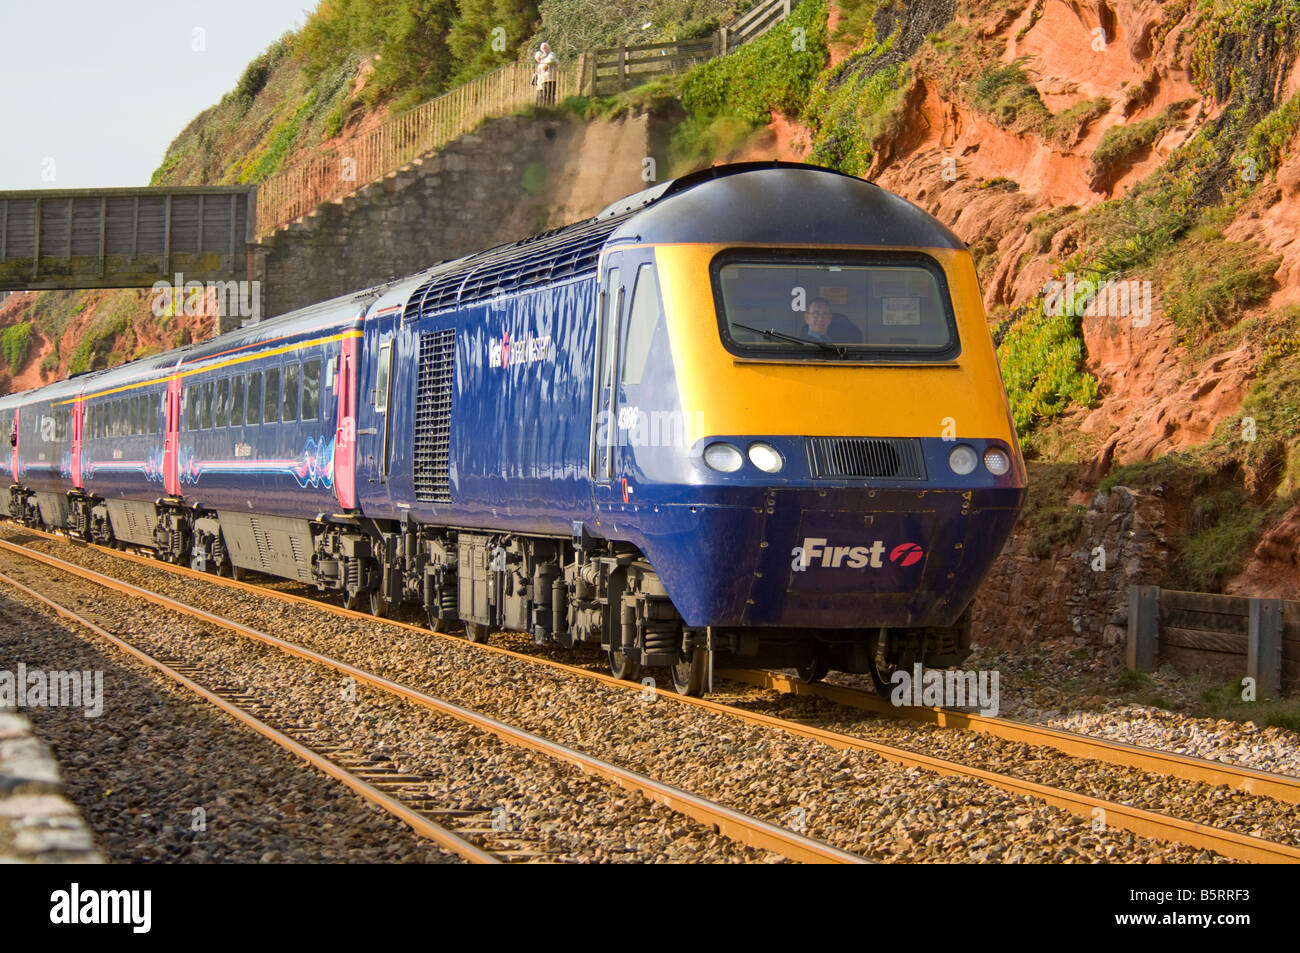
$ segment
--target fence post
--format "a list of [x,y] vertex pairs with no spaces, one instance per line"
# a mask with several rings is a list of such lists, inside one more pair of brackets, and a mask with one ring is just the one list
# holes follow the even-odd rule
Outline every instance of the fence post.
[[1127,668],[1132,671],[1147,672],[1154,671],[1159,630],[1159,586],[1131,586],[1129,592],[1128,638],[1127,645]]
[[1247,664],[1247,675],[1255,681],[1257,698],[1276,695],[1281,689],[1282,648],[1282,599],[1251,598],[1249,606],[1249,622]]
[[791,13],[791,0],[784,0],[783,7],[783,17],[788,18]]
[[628,81],[628,50],[625,42],[620,47],[620,90],[626,90]]

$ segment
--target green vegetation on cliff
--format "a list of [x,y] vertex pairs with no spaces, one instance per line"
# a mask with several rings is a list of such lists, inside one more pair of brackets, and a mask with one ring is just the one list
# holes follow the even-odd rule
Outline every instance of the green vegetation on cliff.
[[11,374],[17,374],[26,361],[33,329],[32,322],[23,322],[6,328],[0,334],[0,353],[9,366]]

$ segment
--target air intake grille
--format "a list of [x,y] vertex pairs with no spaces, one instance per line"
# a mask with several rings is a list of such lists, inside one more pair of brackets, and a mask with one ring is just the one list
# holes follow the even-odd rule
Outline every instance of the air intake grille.
[[925,480],[926,473],[920,441],[914,438],[820,438],[809,438],[808,445],[811,473],[814,478],[835,479],[871,478],[905,480]]
[[447,329],[422,334],[420,340],[420,358],[417,386],[413,449],[414,484],[416,499],[423,502],[450,503],[449,464],[451,409],[454,375],[455,329]]
[[600,251],[609,235],[622,224],[621,217],[603,220],[592,219],[556,229],[449,263],[435,273],[412,293],[404,309],[404,320],[410,321],[506,293],[543,285],[595,270]]

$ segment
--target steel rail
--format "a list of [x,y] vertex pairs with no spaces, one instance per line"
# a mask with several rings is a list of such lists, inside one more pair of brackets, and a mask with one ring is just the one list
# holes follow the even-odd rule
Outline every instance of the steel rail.
[[718,670],[717,676],[787,694],[822,698],[837,704],[934,725],[989,734],[1005,740],[1053,748],[1065,754],[1148,771],[1214,786],[1220,785],[1292,804],[1300,804],[1300,778],[1156,749],[1014,720],[927,706],[895,706],[875,694],[849,687],[818,682],[810,685],[785,674],[764,670],[728,670]]
[[499,864],[500,860],[446,829],[431,822],[372,785],[262,721],[255,716],[196,683],[186,676],[82,616],[1,572],[0,581],[47,605],[58,615],[87,629],[124,652],[176,682],[246,726],[300,758],[327,775],[341,782],[366,801],[379,807],[407,825],[416,833],[474,863]]
[[[766,726],[842,749],[868,751],[894,763],[931,770],[941,775],[976,778],[1013,794],[1032,797],[1086,818],[1097,820],[1097,809],[1104,811],[1105,824],[1142,836],[1153,837],[1213,851],[1235,859],[1258,862],[1300,862],[1299,848],[1081,794],[1032,782],[840,733],[703,699],[656,691],[656,695],[751,724]],[[307,606],[339,616],[395,627],[478,650],[491,652],[590,679],[620,691],[640,692],[644,687],[587,669],[483,643],[470,643],[453,635],[434,632],[425,626],[376,617],[311,598],[204,573],[156,560],[92,544],[91,549],[182,577],[191,578]],[[0,538],[0,546],[39,558],[45,556]],[[22,531],[61,541],[64,537],[23,527]]]
[[706,826],[714,827],[724,836],[753,848],[775,852],[792,860],[807,863],[870,863],[867,859],[746,814],[487,716],[374,674],[226,618],[101,573],[0,539],[1,548],[118,592],[135,596],[169,610],[186,615],[335,671],[400,698],[488,732],[516,746],[537,751],[631,791],[635,791]]

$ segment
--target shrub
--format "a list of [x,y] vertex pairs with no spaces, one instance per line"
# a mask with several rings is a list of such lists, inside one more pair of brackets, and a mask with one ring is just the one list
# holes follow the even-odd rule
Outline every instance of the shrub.
[[1185,340],[1195,340],[1235,323],[1240,319],[1242,310],[1267,300],[1274,285],[1272,276],[1280,262],[1279,258],[1266,256],[1261,248],[1253,243],[1234,243],[1222,239],[1190,240],[1177,246],[1181,254],[1165,264],[1163,285],[1165,314],[1182,330]]
[[[709,117],[728,114],[755,125],[766,123],[774,110],[797,116],[813,92],[814,84],[827,59],[826,0],[802,0],[788,19],[734,53],[705,63],[691,73],[683,88],[682,102],[689,113]],[[795,29],[804,30],[803,50],[796,49]]]
[[1052,116],[1018,62],[1001,66],[988,67],[970,86],[972,105],[999,125],[1017,131],[1023,131],[1037,127],[1049,120]]
[[23,322],[6,328],[0,336],[0,350],[9,366],[11,373],[16,375],[26,361],[32,335],[33,325],[29,322]]
[[1097,382],[1083,367],[1083,344],[1078,316],[1048,314],[1040,309],[1027,315],[1010,328],[998,350],[998,355],[1010,399],[1017,431],[1024,436],[1038,423],[1058,416],[1072,405],[1090,407],[1097,395]]

